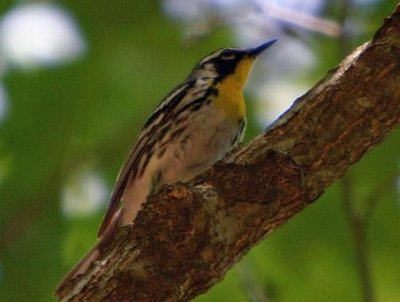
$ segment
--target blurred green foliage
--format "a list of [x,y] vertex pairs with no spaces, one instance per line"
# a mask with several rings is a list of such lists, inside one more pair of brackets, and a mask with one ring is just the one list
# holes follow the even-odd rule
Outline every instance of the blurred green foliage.
[[[60,203],[61,192],[68,176],[78,169],[88,165],[95,167],[105,178],[110,189],[121,164],[145,119],[168,90],[182,80],[195,61],[213,49],[232,44],[231,36],[226,28],[216,30],[190,47],[183,42],[181,25],[173,22],[163,14],[159,1],[58,1],[75,17],[88,43],[87,55],[80,60],[68,65],[25,72],[13,70],[2,80],[9,96],[9,114],[0,129],[0,162],[5,174],[0,186],[0,301],[54,301],[52,294],[56,284],[66,272],[92,246],[103,211],[97,212],[89,217],[67,219],[62,213]],[[273,301],[361,301],[361,290],[351,239],[343,210],[341,186],[335,184],[320,199],[259,245],[251,250],[243,263],[251,272],[255,281]],[[400,294],[400,265],[398,254],[400,247],[400,218],[399,199],[394,188],[382,196],[369,224],[369,250],[372,279],[378,301],[398,301]],[[361,206],[365,197],[379,187],[388,175],[399,170],[400,131],[396,131],[349,172],[354,180],[354,197]],[[240,271],[235,268],[229,272],[224,281],[196,300],[198,301],[249,301]],[[306,74],[310,87],[340,60],[332,38],[314,37],[312,47],[320,61],[312,74]],[[373,4],[373,8],[352,11],[365,22],[366,34],[359,37],[354,46],[368,39],[394,7],[394,1],[381,1]],[[246,134],[248,139],[263,129],[257,129],[250,116],[251,131]],[[0,13],[5,13],[11,6],[11,0],[0,3]]]

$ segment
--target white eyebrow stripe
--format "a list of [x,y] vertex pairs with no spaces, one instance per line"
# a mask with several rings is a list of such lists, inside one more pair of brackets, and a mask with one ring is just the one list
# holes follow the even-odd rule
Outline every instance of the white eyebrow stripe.
[[210,54],[202,59],[198,64],[199,65],[200,65],[217,57],[220,56],[223,51],[228,50],[233,50],[231,51],[240,50],[237,48],[222,48]]

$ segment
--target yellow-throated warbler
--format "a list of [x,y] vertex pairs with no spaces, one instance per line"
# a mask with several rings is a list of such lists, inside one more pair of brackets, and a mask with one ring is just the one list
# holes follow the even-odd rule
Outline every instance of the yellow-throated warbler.
[[183,83],[175,87],[161,102],[145,124],[128,158],[124,164],[120,172],[109,202],[108,209],[98,233],[98,242],[85,258],[81,260],[67,276],[64,281],[85,272],[91,263],[98,258],[99,253],[112,236],[117,227],[132,224],[137,213],[151,191],[165,184],[170,184],[180,181],[186,181],[201,173],[222,157],[240,142],[246,123],[246,109],[243,97],[243,88],[252,64],[257,56],[277,40],[272,40],[254,48],[248,49],[226,48],[213,52],[198,62]]

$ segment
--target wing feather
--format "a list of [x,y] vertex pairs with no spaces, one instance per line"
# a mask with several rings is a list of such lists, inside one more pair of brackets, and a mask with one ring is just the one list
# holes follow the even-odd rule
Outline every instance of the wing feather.
[[188,81],[178,86],[173,90],[163,99],[154,112],[149,118],[145,124],[129,156],[123,165],[118,175],[117,180],[109,201],[107,211],[99,228],[97,236],[101,237],[109,227],[110,223],[120,207],[122,197],[126,188],[137,172],[140,160],[143,154],[150,142],[158,137],[158,133],[162,130],[162,126],[170,117],[188,93],[195,83],[194,81]]

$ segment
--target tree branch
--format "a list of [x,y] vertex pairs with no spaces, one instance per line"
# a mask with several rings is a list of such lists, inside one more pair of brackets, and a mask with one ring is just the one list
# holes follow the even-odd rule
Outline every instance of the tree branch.
[[253,246],[320,196],[327,187],[340,177],[372,147],[377,144],[400,123],[400,6],[392,16],[386,19],[372,41],[358,48],[303,97],[299,98],[290,109],[265,132],[202,175],[187,183],[162,188],[160,192],[151,196],[137,216],[134,227],[121,228],[115,239],[92,266],[86,274],[64,285],[57,294],[62,301],[186,301],[200,294],[222,279],[229,268],[237,262]]

